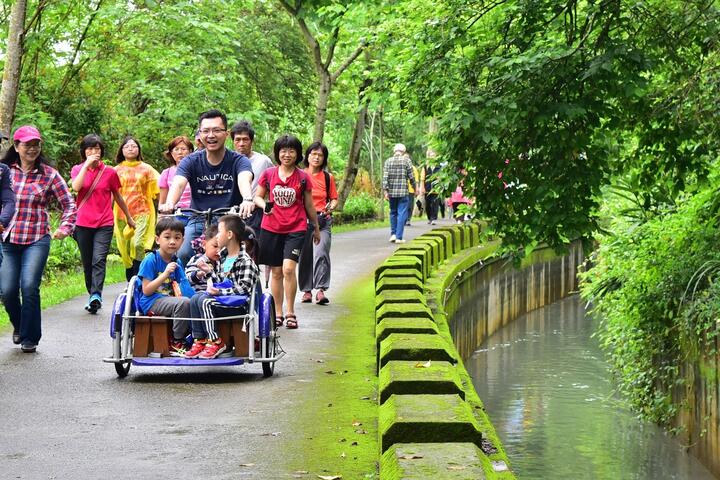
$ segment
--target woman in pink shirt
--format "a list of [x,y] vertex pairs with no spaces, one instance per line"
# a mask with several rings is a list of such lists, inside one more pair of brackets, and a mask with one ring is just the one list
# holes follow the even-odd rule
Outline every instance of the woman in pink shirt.
[[[254,201],[256,206],[264,210],[259,241],[260,251],[258,263],[270,266],[272,276],[271,291],[274,298],[276,314],[276,325],[282,325],[287,318],[286,327],[292,329],[299,327],[294,310],[294,303],[297,290],[296,270],[309,222],[312,226],[312,236],[316,245],[320,240],[320,232],[317,216],[312,197],[312,179],[297,166],[303,161],[301,142],[297,137],[285,134],[279,137],[274,144],[274,157],[278,166],[266,169],[260,176]],[[285,301],[286,312],[283,317],[283,297]]]
[[127,217],[129,226],[135,229],[135,223],[120,192],[120,180],[114,169],[105,165],[102,161],[106,146],[98,134],[89,134],[82,139],[80,145],[80,157],[84,161],[71,169],[72,189],[77,192],[77,220],[73,236],[78,245],[82,261],[86,288],[90,296],[85,310],[94,315],[102,305],[102,293],[106,272],[106,260],[112,239],[114,222],[112,207],[112,200],[114,200]]
[[[193,143],[185,136],[179,136],[172,139],[169,143],[166,150],[163,154],[172,166],[162,171],[159,178],[158,185],[160,190],[158,200],[159,204],[163,205],[166,201],[168,193],[177,170],[177,166],[181,160],[194,151]],[[180,200],[176,203],[176,208],[189,208],[191,201],[191,189],[189,183],[182,194]]]

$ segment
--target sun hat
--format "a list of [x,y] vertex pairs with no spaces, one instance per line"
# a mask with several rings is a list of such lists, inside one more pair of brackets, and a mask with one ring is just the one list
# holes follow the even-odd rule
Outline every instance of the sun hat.
[[38,129],[32,126],[27,125],[21,127],[16,130],[13,136],[13,141],[26,142],[33,140],[43,140]]
[[393,149],[393,152],[397,152],[404,153],[406,152],[406,148],[404,144],[399,143],[395,145]]

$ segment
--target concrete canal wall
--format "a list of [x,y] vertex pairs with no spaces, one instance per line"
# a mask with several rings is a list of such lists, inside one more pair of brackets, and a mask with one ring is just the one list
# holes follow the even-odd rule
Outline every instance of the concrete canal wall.
[[[493,257],[498,244],[479,245],[480,225],[472,223],[434,230],[401,247],[376,270],[376,332],[379,380],[379,415],[380,479],[450,479],[469,478],[514,479],[508,459],[461,360],[473,352],[485,337],[526,312],[558,300],[576,289],[575,271],[582,258],[581,246],[573,244],[569,256],[559,257],[547,249],[539,249],[517,269],[503,260]],[[485,296],[481,311],[463,311],[463,295]]]

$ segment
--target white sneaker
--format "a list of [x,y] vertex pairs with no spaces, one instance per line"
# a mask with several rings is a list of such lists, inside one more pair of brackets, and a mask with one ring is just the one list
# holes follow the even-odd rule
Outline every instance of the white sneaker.
[[402,239],[396,239],[394,243],[399,244],[407,243],[406,242],[406,240]]
[[389,240],[390,243],[392,243],[396,242],[396,235],[392,234]]
[[429,223],[432,225],[436,225],[436,221],[434,220]]

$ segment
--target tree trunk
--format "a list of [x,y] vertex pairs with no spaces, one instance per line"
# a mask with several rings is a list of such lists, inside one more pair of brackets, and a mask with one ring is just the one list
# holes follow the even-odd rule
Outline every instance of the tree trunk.
[[10,136],[12,124],[14,119],[21,74],[21,65],[23,53],[23,41],[27,7],[27,0],[16,0],[12,7],[9,23],[6,58],[3,74],[2,85],[0,92],[0,133],[6,136]]
[[323,139],[327,115],[327,111],[332,85],[332,80],[328,71],[323,69],[318,69],[319,81],[319,90],[317,102],[313,138],[314,141],[322,142]]
[[338,209],[342,210],[347,199],[351,191],[357,175],[363,136],[367,120],[369,103],[369,99],[365,97],[365,93],[372,83],[370,79],[366,77],[359,91],[359,98],[362,105],[358,112],[355,126],[351,142],[348,161],[343,178],[343,181],[338,194]]

